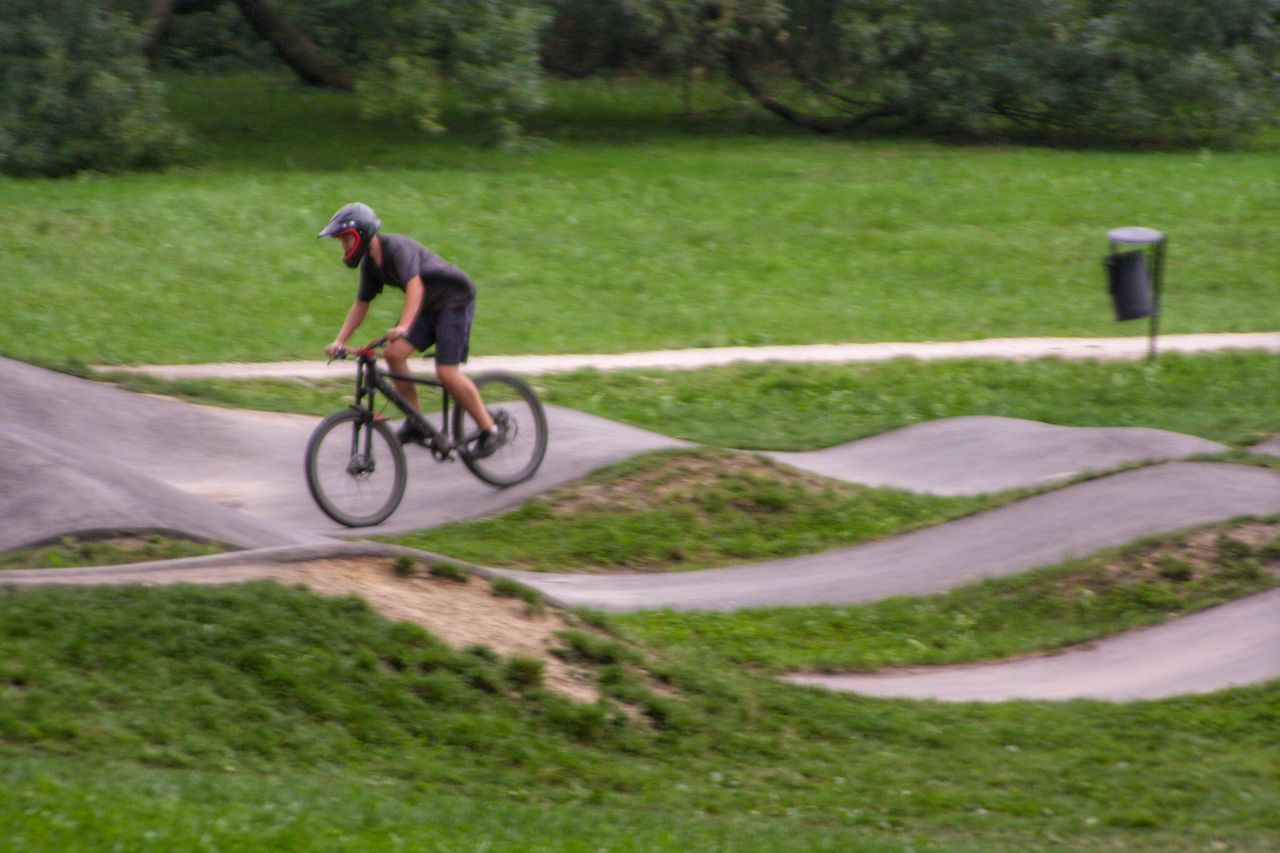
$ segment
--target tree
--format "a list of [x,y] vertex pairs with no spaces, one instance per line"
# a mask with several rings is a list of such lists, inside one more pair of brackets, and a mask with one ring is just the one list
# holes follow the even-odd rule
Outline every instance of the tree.
[[[354,78],[341,60],[320,47],[267,0],[231,0],[253,29],[298,76],[304,83],[344,91],[352,91],[355,87]],[[147,38],[144,43],[144,51],[152,65],[156,64],[174,15],[183,15],[212,11],[220,5],[221,0],[151,0],[148,12]]]
[[85,169],[105,170],[160,165],[175,156],[183,143],[182,134],[170,123],[159,86],[151,79],[139,50],[142,34],[126,19],[89,0],[7,0],[0,19],[0,170],[12,174],[64,175]]
[[[452,90],[463,112],[480,118],[490,126],[498,138],[509,139],[518,132],[520,120],[542,103],[542,79],[538,61],[539,38],[549,19],[544,0],[328,0],[305,4],[291,0],[227,0],[305,83],[341,90],[358,89],[367,113],[412,118],[428,128],[438,127],[438,99],[444,89]],[[220,0],[149,0],[150,32],[164,35],[174,17],[218,9]]]
[[1207,5],[1199,0],[867,0],[735,0],[707,0],[701,13],[728,74],[764,107],[787,120],[820,131],[839,131],[878,122],[925,129],[990,133],[1019,128],[1133,142],[1195,142],[1229,138],[1273,117],[1277,104],[1277,0],[1231,0]]
[[665,20],[663,5],[647,0],[548,0],[551,20],[541,44],[541,60],[543,67],[554,73],[574,78],[583,78],[597,72],[639,67],[663,70],[664,49],[672,44],[672,39],[659,40]]

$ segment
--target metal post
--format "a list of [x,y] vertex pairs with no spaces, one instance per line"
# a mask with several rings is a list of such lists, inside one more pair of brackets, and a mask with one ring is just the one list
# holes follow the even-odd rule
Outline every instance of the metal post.
[[1157,353],[1157,341],[1161,303],[1165,254],[1167,239],[1166,235],[1153,229],[1141,227],[1124,227],[1114,229],[1108,232],[1112,255],[1116,253],[1118,244],[1136,245],[1142,247],[1142,251],[1150,256],[1150,270],[1148,282],[1151,289],[1150,338],[1148,360],[1155,360]]
[[1157,354],[1156,348],[1157,344],[1158,327],[1161,310],[1161,300],[1165,253],[1167,238],[1163,236],[1152,248],[1153,259],[1152,268],[1153,310],[1150,326],[1150,343],[1148,359],[1154,361]]

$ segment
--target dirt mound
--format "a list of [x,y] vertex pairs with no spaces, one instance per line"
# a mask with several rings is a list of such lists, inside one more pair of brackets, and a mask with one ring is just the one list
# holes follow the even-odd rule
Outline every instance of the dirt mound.
[[591,673],[570,666],[552,652],[561,645],[557,632],[580,628],[570,615],[553,609],[531,607],[522,599],[495,596],[489,584],[481,579],[443,580],[420,576],[398,577],[394,569],[394,561],[383,557],[328,560],[272,567],[262,576],[286,584],[300,583],[320,596],[359,596],[386,618],[416,624],[457,649],[481,644],[505,657],[522,656],[544,661],[544,685],[579,702],[593,702],[600,698]]

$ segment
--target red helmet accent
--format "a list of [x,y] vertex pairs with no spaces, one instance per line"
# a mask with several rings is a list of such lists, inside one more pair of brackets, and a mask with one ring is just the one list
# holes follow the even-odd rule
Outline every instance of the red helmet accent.
[[343,262],[350,266],[353,265],[354,260],[360,257],[363,238],[359,231],[355,228],[347,228],[332,236],[341,239],[344,235],[349,234],[353,235],[355,239],[350,248],[344,253]]

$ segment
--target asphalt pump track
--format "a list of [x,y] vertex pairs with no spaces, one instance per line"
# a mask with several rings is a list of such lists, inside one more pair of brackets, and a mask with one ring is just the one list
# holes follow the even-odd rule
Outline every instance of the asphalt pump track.
[[[846,481],[942,494],[973,494],[1030,487],[1051,488],[1031,497],[942,525],[834,551],[725,569],[658,575],[579,575],[512,572],[476,567],[481,575],[511,577],[542,592],[554,605],[619,611],[659,608],[725,610],[752,607],[851,603],[938,592],[984,578],[1014,574],[1151,536],[1240,517],[1280,514],[1280,470],[1182,459],[1226,449],[1203,439],[1156,430],[1121,428],[1069,428],[1005,418],[973,417],[931,422],[815,453],[770,455],[787,464]],[[404,552],[396,546],[360,541],[321,514],[305,491],[302,450],[318,418],[221,409],[158,398],[0,358],[0,552],[50,542],[67,535],[157,531],[217,541],[230,550],[212,557],[118,567],[4,573],[3,584],[179,582],[187,571],[231,583],[251,575],[253,565]],[[1072,650],[1008,662],[868,676],[796,676],[798,682],[879,695],[969,701],[1083,698],[1129,700],[1199,693],[1280,678],[1280,590]],[[424,453],[410,453],[409,490],[390,522],[357,535],[388,534],[498,513],[613,462],[684,442],[571,410],[548,407],[551,445],[536,478],[506,491],[485,486],[458,465],[437,464]],[[1257,449],[1275,454],[1274,441]]]

